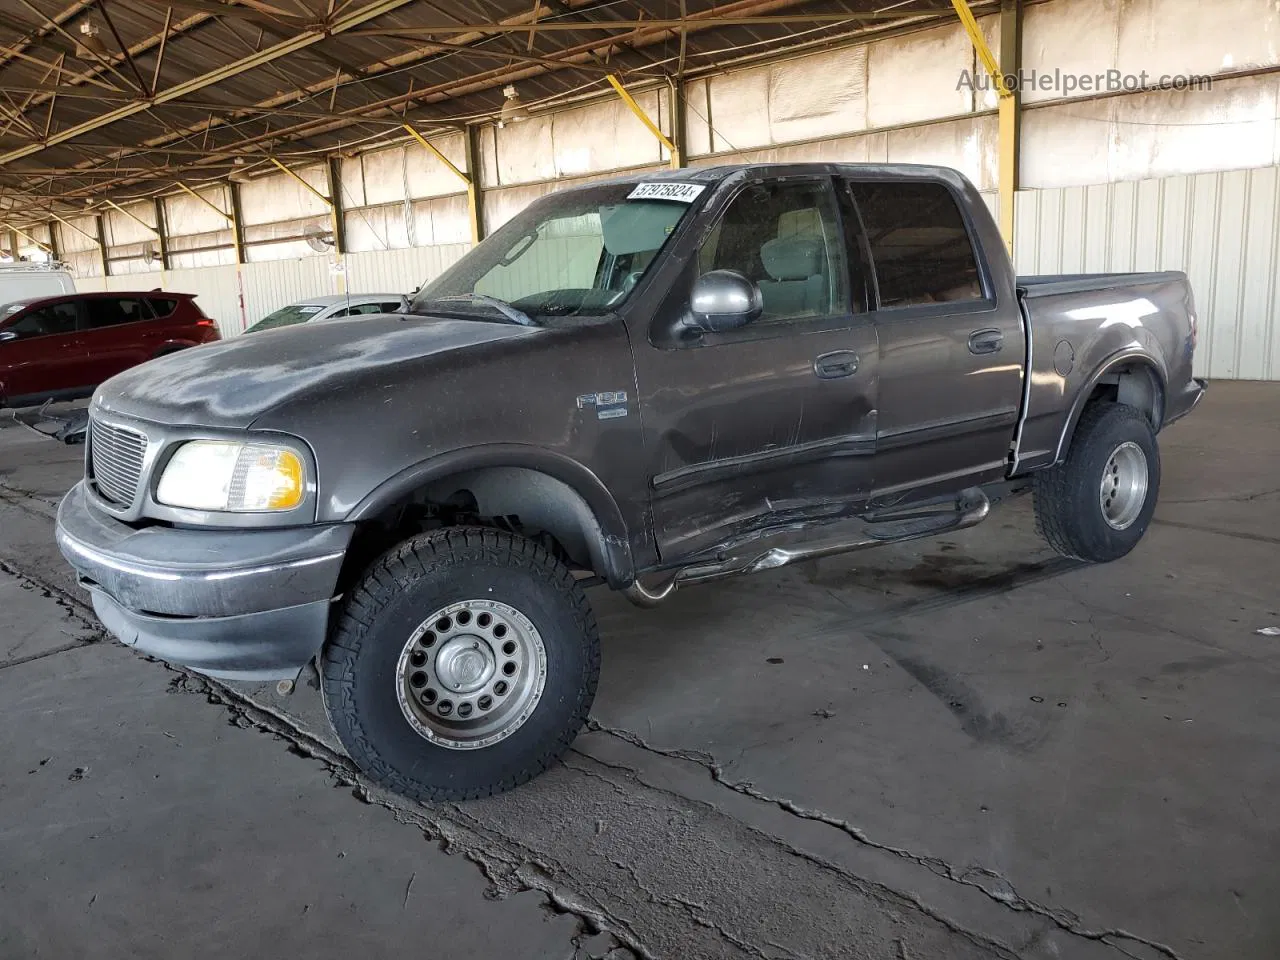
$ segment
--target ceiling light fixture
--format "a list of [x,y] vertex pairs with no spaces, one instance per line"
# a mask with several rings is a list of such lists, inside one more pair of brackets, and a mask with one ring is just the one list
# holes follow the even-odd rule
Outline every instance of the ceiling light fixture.
[[78,59],[85,60],[95,60],[106,51],[105,45],[99,36],[99,30],[92,21],[86,19],[79,24],[79,37],[76,44],[75,54]]
[[507,85],[503,90],[505,98],[498,120],[499,128],[505,127],[508,123],[521,122],[529,118],[529,111],[522,101],[514,85]]

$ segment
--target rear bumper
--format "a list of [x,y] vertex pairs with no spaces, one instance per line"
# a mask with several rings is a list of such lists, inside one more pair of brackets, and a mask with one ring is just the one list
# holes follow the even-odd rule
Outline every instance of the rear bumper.
[[57,545],[91,594],[94,607],[107,629],[123,642],[147,654],[217,677],[250,680],[294,678],[323,645],[339,573],[354,527],[344,524],[261,530],[181,530],[165,527],[135,529],[92,508],[81,483],[62,500],[57,517]]
[[1163,426],[1171,424],[1192,411],[1202,400],[1208,387],[1208,381],[1204,378],[1192,378],[1179,393],[1170,396],[1167,403],[1168,407]]

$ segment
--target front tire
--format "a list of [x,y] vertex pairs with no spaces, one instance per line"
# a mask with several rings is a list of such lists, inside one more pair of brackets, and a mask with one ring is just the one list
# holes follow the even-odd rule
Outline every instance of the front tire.
[[371,780],[400,794],[426,801],[467,800],[502,792],[535,777],[563,755],[585,721],[597,687],[601,651],[596,624],[586,598],[567,568],[536,542],[508,533],[475,526],[439,530],[408,540],[376,561],[350,596],[321,658],[322,691],[330,722],[352,760]]
[[1141,412],[1128,405],[1096,401],[1085,408],[1077,426],[1065,461],[1035,475],[1034,495],[1037,529],[1050,545],[1062,555],[1091,562],[1108,562],[1129,554],[1144,535],[1156,507],[1160,480],[1159,450],[1151,424]]

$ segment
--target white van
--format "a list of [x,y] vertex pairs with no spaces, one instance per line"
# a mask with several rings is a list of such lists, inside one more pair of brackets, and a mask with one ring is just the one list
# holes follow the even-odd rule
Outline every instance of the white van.
[[18,262],[14,263],[0,263],[0,306],[17,301],[76,293],[74,281],[69,272],[59,263]]

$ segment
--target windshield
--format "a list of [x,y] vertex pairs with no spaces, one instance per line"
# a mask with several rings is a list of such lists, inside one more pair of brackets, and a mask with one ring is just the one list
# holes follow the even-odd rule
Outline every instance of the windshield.
[[[442,313],[519,323],[511,314],[527,316],[533,323],[553,317],[605,314],[621,304],[643,276],[703,188],[699,183],[610,184],[553,195],[533,203],[414,297],[413,313]],[[496,301],[513,310],[502,311]]]
[[27,300],[23,301],[17,301],[5,304],[0,307],[0,319],[16,313],[29,305],[32,301]]
[[312,305],[294,304],[276,311],[247,328],[244,332],[249,333],[306,322],[325,309],[323,305]]

